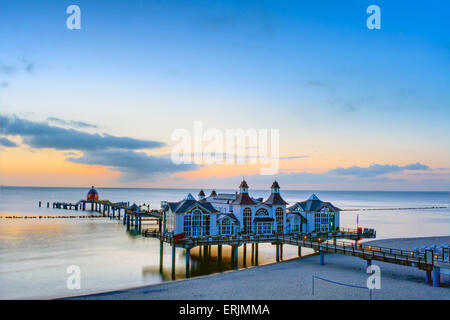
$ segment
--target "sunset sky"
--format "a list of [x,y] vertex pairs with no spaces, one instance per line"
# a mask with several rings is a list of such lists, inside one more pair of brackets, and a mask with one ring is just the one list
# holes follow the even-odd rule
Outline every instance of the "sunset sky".
[[[268,188],[275,177],[285,189],[403,190],[449,190],[450,183],[450,2],[430,1],[189,1],[49,1],[2,0],[0,4],[0,185],[54,186],[235,188],[244,175],[252,188]],[[280,129],[280,172],[273,176],[260,176],[260,167],[253,165],[175,165],[169,158],[174,143],[170,137],[177,128],[192,130],[195,120],[201,121],[206,129]],[[66,29],[66,8],[72,3],[81,7],[81,30]],[[381,30],[368,30],[366,7],[376,3],[381,9]]]

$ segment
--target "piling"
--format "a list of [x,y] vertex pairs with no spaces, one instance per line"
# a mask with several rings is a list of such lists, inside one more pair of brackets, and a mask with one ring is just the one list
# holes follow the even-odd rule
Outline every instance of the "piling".
[[279,244],[280,250],[280,259],[282,262],[283,258],[283,244]]
[[279,262],[280,260],[280,248],[279,244],[276,244],[276,261]]
[[298,246],[298,257],[301,257],[301,246]]
[[431,272],[430,270],[426,270],[425,279],[426,283],[429,284],[431,283]]
[[175,280],[175,262],[176,264],[175,257],[176,253],[175,248],[175,244],[173,244],[172,247],[172,279]]
[[320,252],[320,265],[325,265],[324,260],[324,254],[321,250]]
[[433,269],[433,280],[432,278],[433,287],[439,287],[440,285],[440,268],[435,266]]
[[189,278],[190,276],[190,248],[186,248],[186,278]]
[[[163,271],[163,244],[164,244],[162,240],[160,242],[160,273],[164,272]],[[124,219],[125,221],[125,216]]]
[[234,259],[235,257],[233,264],[234,262],[234,266],[237,271],[238,269],[238,246],[233,246],[234,255]]
[[218,260],[219,266],[222,262],[222,245],[218,245]]

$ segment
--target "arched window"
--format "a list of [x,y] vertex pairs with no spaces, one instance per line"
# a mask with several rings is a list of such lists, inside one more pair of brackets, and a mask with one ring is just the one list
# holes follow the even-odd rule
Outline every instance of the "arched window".
[[269,216],[269,212],[264,208],[261,208],[257,210],[255,214],[255,216]]
[[277,208],[275,212],[277,227],[277,233],[283,233],[284,225],[284,212],[282,208]]
[[243,232],[246,233],[250,233],[252,230],[252,223],[251,216],[252,218],[252,213],[250,208],[245,208],[243,211]]
[[194,209],[193,211],[184,215],[184,230],[185,236],[202,236],[209,235],[210,229],[210,218],[209,214],[205,213],[198,209]]

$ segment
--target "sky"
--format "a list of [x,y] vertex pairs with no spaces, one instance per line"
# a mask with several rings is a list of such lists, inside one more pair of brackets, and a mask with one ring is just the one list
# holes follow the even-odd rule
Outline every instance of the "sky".
[[[285,189],[355,190],[449,190],[450,181],[450,3],[441,1],[231,1],[159,1],[117,0],[113,1],[3,0],[0,4],[0,185],[52,186],[236,188],[243,176],[253,188],[268,188],[276,178]],[[201,121],[204,127],[223,131],[236,128],[279,130],[279,172],[269,176],[260,174],[260,164],[174,164],[170,157],[175,143],[171,138],[174,131],[185,128],[193,133],[194,121]],[[81,30],[68,30],[66,7],[77,4],[81,11]],[[366,25],[368,5],[379,5],[381,13],[381,29],[369,30]]]

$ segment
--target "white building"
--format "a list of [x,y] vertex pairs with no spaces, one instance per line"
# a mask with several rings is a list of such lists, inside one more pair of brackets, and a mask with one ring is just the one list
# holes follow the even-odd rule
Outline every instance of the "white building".
[[255,199],[249,196],[247,183],[244,179],[239,186],[239,193],[231,194],[217,194],[214,189],[207,198],[201,189],[197,200],[189,193],[184,200],[177,202],[163,202],[162,208],[163,214],[163,229],[165,233],[180,234],[184,233],[185,237],[227,235],[240,233],[245,234],[281,234],[295,232],[334,231],[339,225],[339,209],[329,203],[320,201],[314,194],[306,201],[298,202],[287,211],[285,207],[288,203],[280,196],[280,187],[277,181],[274,181],[271,187],[271,193],[267,200],[263,202],[263,198]]

